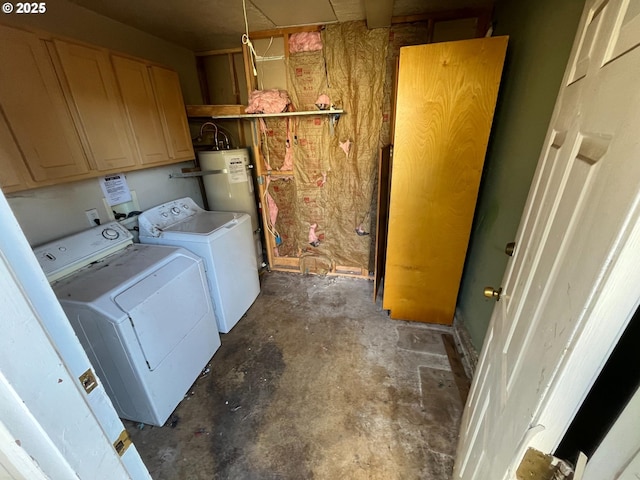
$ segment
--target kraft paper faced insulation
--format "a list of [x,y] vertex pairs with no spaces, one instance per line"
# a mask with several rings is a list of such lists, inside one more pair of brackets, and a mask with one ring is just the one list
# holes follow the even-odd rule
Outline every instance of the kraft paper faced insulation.
[[370,234],[375,216],[371,212],[377,173],[377,162],[383,116],[382,111],[385,76],[385,66],[389,29],[368,30],[362,21],[327,26],[322,33],[322,50],[291,53],[286,65],[288,81],[287,89],[295,110],[317,110],[316,101],[323,94],[329,97],[333,106],[346,112],[335,125],[328,116],[294,117],[267,120],[267,146],[263,146],[263,155],[268,152],[271,169],[276,170],[283,167],[287,136],[293,153],[293,178],[276,180],[273,176],[267,190],[279,208],[274,228],[279,236],[276,255],[300,257],[301,272],[326,273],[337,265],[363,268],[369,271],[372,239]]

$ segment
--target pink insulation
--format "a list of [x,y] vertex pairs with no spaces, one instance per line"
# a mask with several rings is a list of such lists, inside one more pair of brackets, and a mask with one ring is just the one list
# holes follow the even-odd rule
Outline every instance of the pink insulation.
[[290,35],[289,40],[289,52],[292,53],[306,52],[322,50],[323,46],[320,32],[303,32]]
[[344,151],[346,156],[348,157],[350,150],[352,141],[351,143],[350,139],[347,139],[347,140],[343,142],[339,142],[339,144],[340,148]]
[[318,226],[316,223],[310,225],[309,232],[308,236],[309,244],[315,247],[319,246],[320,242],[318,237],[315,231]]
[[321,172],[322,178],[317,181],[316,183],[318,187],[322,187],[326,184],[327,180],[327,172]]
[[331,101],[328,95],[324,94],[321,94],[316,101],[315,104],[320,110],[328,110],[331,105]]
[[285,111],[291,102],[288,94],[285,90],[271,89],[269,90],[255,90],[250,94],[247,108],[245,110],[246,113],[280,113]]

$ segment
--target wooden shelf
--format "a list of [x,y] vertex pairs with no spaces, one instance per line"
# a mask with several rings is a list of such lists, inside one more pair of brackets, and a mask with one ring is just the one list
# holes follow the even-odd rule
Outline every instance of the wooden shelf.
[[228,116],[233,118],[237,118],[237,115],[242,115],[246,107],[243,105],[186,105],[187,117],[209,117]]
[[244,113],[245,106],[241,105],[187,105],[187,115],[190,117],[210,117],[214,119],[246,119],[280,117],[303,116],[332,115],[338,116],[345,113],[344,110],[337,109],[331,110],[321,110],[305,111],[257,114],[250,114]]

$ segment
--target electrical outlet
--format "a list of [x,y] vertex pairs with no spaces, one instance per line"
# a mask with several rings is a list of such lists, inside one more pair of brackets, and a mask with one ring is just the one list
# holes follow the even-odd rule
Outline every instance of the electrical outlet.
[[91,227],[94,227],[100,224],[100,219],[98,214],[97,209],[93,208],[95,209],[86,210],[85,213]]

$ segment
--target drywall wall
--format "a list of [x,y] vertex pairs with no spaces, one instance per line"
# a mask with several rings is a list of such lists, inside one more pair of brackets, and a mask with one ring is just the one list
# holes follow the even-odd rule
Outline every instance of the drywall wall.
[[[102,222],[109,221],[98,178],[60,185],[7,194],[7,199],[29,243],[33,246],[89,228],[89,223],[84,211],[95,207]],[[137,197],[140,209],[144,210],[167,201],[188,196],[194,199],[199,205],[203,206],[200,187],[193,178],[169,178],[171,172],[181,172],[181,167],[193,167],[192,161],[168,166],[126,173],[127,184]]]
[[[39,15],[3,15],[2,22],[13,26],[38,29],[87,42],[164,64],[178,72],[186,104],[201,104],[201,96],[194,55],[191,51],[102,16],[64,0],[47,3],[47,13]],[[88,228],[89,224],[84,212],[88,209],[96,208],[101,219],[106,222],[107,215],[98,179],[90,179],[58,186],[46,187],[7,195],[7,199],[31,245],[35,245]],[[198,181],[194,179],[169,179],[170,173],[180,171],[181,167],[192,167],[193,162],[179,164],[128,173],[127,180],[130,188],[136,191],[141,210],[177,198],[189,196],[202,206],[202,196]]]
[[564,71],[584,4],[584,0],[541,0],[534,2],[514,2],[507,0],[498,0],[494,12],[495,27],[493,35],[510,35],[510,41],[502,84],[486,161],[484,174],[458,302],[456,315],[468,330],[475,348],[481,348],[495,302],[483,297],[483,286],[499,287],[509,258],[504,253],[505,244],[514,240]]

